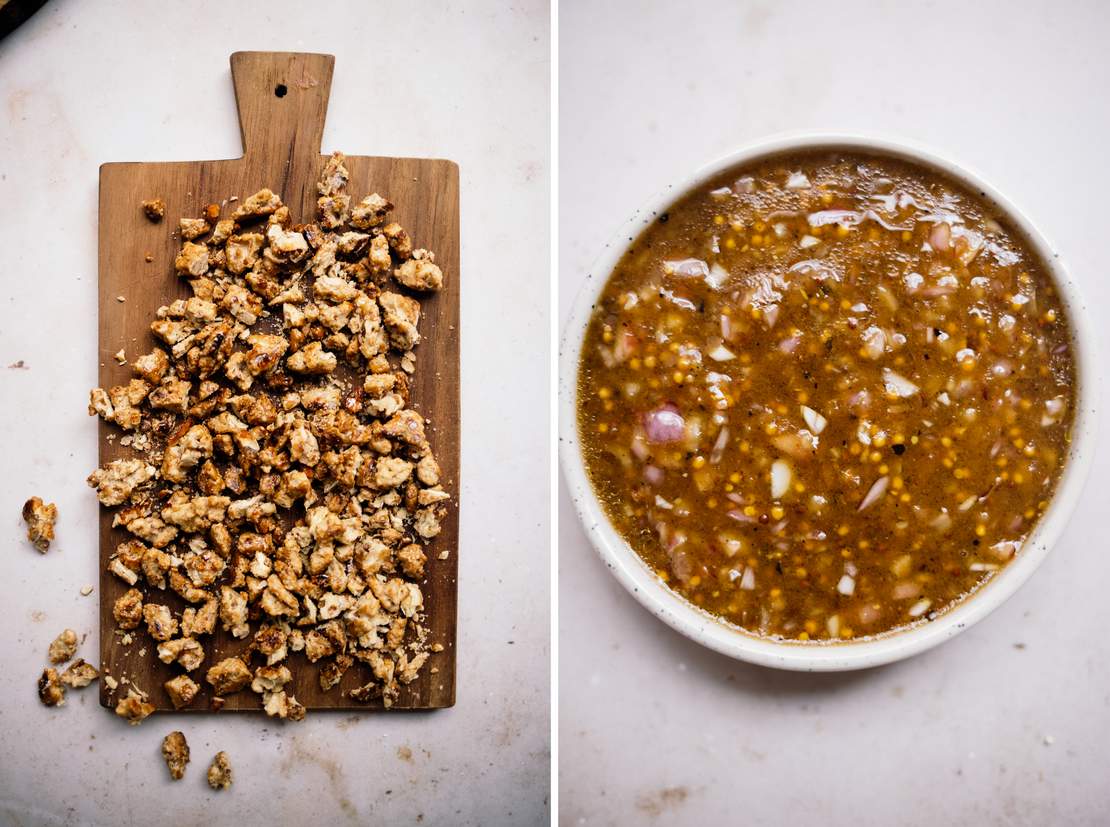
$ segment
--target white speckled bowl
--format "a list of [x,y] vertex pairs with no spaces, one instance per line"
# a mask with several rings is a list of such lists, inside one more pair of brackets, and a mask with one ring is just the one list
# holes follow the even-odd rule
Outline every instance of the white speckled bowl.
[[[776,137],[749,146],[705,166],[685,180],[670,184],[633,215],[598,258],[578,295],[561,343],[559,395],[562,469],[577,510],[595,548],[614,575],[646,608],[685,636],[729,656],[760,665],[800,671],[840,671],[875,666],[906,658],[936,646],[983,618],[1016,591],[1040,565],[1060,535],[1077,502],[1090,467],[1096,436],[1097,375],[1095,363],[1096,347],[1085,304],[1053,248],[1022,213],[994,189],[961,166],[907,142],[852,135],[806,133]],[[880,153],[932,167],[983,194],[1023,232],[1051,272],[1067,310],[1072,327],[1079,385],[1071,450],[1052,503],[1013,561],[971,596],[935,619],[906,630],[847,642],[819,644],[789,643],[756,637],[701,610],[667,587],[613,529],[590,485],[579,448],[576,414],[576,386],[581,345],[593,305],[631,238],[636,238],[647,224],[687,192],[728,169],[777,153],[816,148],[841,149]]]

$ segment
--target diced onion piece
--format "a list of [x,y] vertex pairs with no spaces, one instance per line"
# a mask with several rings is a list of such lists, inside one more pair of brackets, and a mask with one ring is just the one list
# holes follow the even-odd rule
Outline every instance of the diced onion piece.
[[913,604],[910,608],[908,612],[911,617],[918,617],[922,615],[928,610],[931,605],[931,600],[927,599],[922,599]]
[[720,461],[729,438],[729,429],[726,427],[722,427],[719,433],[709,456],[709,463],[716,464]]
[[733,189],[736,193],[745,194],[749,194],[755,192],[755,182],[753,177],[749,176],[744,176],[736,180],[733,185]]
[[753,569],[750,566],[745,568],[740,583],[740,588],[749,591],[754,590],[755,586],[755,574]]
[[889,476],[885,475],[876,480],[872,485],[858,507],[858,511],[862,512],[880,499],[885,494],[889,484]]
[[805,189],[811,186],[810,181],[804,173],[796,172],[790,175],[785,184],[785,189]]
[[643,470],[643,475],[646,481],[653,485],[660,485],[664,479],[664,471],[659,467],[652,465],[646,465]]
[[903,580],[895,584],[892,591],[892,597],[897,600],[902,600],[915,597],[920,593],[921,585],[913,581]]
[[811,227],[815,227],[824,226],[830,224],[840,224],[844,226],[853,226],[859,224],[861,220],[860,214],[854,211],[848,210],[826,210],[812,213],[807,216],[807,221]]
[[826,627],[829,635],[833,637],[839,636],[840,626],[840,620],[838,615],[834,614],[827,619],[826,623]]
[[803,418],[811,432],[817,435],[821,434],[827,425],[827,419],[822,415],[813,409],[805,405],[801,405],[801,411]]
[[665,261],[663,264],[664,273],[668,275],[673,275],[687,277],[705,277],[709,275],[710,271],[708,264],[704,261],[699,259],[689,258],[681,260]]
[[705,274],[704,279],[707,285],[714,289],[720,289],[731,277],[729,272],[722,266],[715,261],[709,268],[707,273]]
[[673,504],[668,501],[661,496],[656,494],[655,499],[655,504],[657,507],[669,510],[673,509]]
[[869,358],[873,360],[880,358],[884,353],[886,349],[887,339],[885,332],[880,328],[876,326],[870,326],[862,332],[861,337],[863,341],[863,350],[865,355]]
[[797,335],[794,335],[782,340],[778,346],[779,351],[785,353],[789,354],[793,353],[797,346],[801,341],[801,337]]
[[919,387],[909,380],[897,373],[889,369],[884,369],[883,374],[884,384],[886,392],[891,395],[902,398],[908,397],[915,394],[919,391]]
[[968,567],[970,571],[976,571],[980,572],[985,571],[995,571],[999,569],[999,565],[997,564],[980,562],[977,561],[972,563]]
[[728,361],[735,358],[735,354],[722,344],[717,346],[707,354],[713,359],[720,362]]
[[735,556],[743,550],[743,544],[741,540],[737,538],[726,538],[722,540],[722,545],[727,556],[731,558]]
[[845,574],[840,579],[837,586],[837,590],[841,595],[850,596],[854,593],[855,587],[855,580],[851,575]]
[[662,443],[677,442],[683,440],[686,434],[686,424],[684,419],[673,404],[667,403],[651,411],[645,415],[645,429],[648,441],[652,443]]
[[946,251],[950,248],[951,232],[951,226],[947,223],[940,222],[936,224],[930,233],[929,238],[929,244],[934,250],[941,251]]
[[799,240],[799,247],[802,249],[808,249],[814,247],[820,243],[818,239],[812,235],[806,234]]
[[786,236],[788,232],[788,229],[785,223],[781,222],[777,222],[773,225],[773,229],[777,237],[782,238]]
[[930,523],[931,527],[942,532],[946,531],[952,526],[952,520],[947,511],[941,511]]
[[792,468],[789,462],[780,459],[772,463],[770,475],[771,481],[771,494],[772,498],[777,499],[781,498],[789,491],[792,480]]
[[971,495],[959,504],[959,510],[964,513],[974,506],[978,499],[976,495]]
[[725,186],[710,191],[709,195],[713,198],[719,200],[723,200],[733,193],[729,187]]

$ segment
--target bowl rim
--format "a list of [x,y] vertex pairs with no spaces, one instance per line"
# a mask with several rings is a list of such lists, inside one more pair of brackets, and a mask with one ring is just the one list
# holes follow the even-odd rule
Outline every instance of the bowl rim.
[[[1025,583],[1058,541],[1079,500],[1092,463],[1097,435],[1097,413],[1100,377],[1096,365],[1097,344],[1083,295],[1065,268],[1058,253],[1027,216],[980,175],[965,165],[911,140],[871,133],[807,131],[782,133],[748,143],[661,189],[628,219],[603,248],[577,292],[560,341],[558,401],[561,469],[578,516],[597,553],[614,576],[643,606],[681,634],[715,651],[752,664],[797,671],[842,671],[879,666],[919,654],[959,634],[1001,605]],[[580,351],[592,308],[620,257],[646,225],[683,195],[730,168],[778,154],[825,148],[886,155],[930,168],[980,193],[1017,227],[1046,266],[1059,291],[1070,322],[1076,365],[1076,403],[1071,445],[1053,499],[1013,561],[966,598],[931,621],[872,638],[826,644],[786,642],[757,637],[698,608],[664,584],[612,527],[588,480],[578,442],[576,396]]]

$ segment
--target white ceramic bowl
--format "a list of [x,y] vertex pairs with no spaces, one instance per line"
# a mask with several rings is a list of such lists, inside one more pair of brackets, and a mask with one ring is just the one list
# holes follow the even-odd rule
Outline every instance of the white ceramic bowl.
[[[703,167],[686,179],[669,185],[629,219],[595,263],[577,297],[561,343],[559,394],[562,468],[575,506],[596,550],[612,573],[645,607],[682,634],[721,653],[755,664],[798,671],[839,671],[875,666],[906,658],[936,646],[983,618],[1013,594],[1042,562],[1059,537],[1078,500],[1094,453],[1098,377],[1095,365],[1096,346],[1084,302],[1053,249],[1029,220],[997,191],[962,166],[909,142],[854,135],[805,133],[780,136],[753,144]],[[927,623],[902,631],[854,641],[822,644],[774,641],[749,634],[708,614],[667,587],[613,529],[586,476],[577,435],[576,398],[580,348],[593,306],[631,238],[636,238],[648,223],[691,189],[702,185],[722,171],[778,153],[816,148],[855,150],[880,153],[931,167],[983,194],[1022,231],[1050,271],[1060,291],[1073,330],[1078,388],[1071,450],[1052,502],[1014,560],[969,598]]]

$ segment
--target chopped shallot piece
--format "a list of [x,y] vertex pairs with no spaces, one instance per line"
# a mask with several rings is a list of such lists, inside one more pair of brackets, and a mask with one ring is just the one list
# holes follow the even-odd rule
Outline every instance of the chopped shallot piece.
[[686,277],[699,277],[703,278],[709,275],[710,271],[707,263],[699,259],[689,258],[684,260],[666,261],[663,265],[665,274]]
[[791,466],[786,460],[777,460],[772,463],[770,474],[771,480],[771,494],[772,498],[777,499],[781,498],[789,491],[792,480],[793,471]]
[[735,557],[743,548],[743,544],[741,540],[736,538],[728,538],[721,541],[727,557]]
[[821,434],[827,425],[827,419],[822,415],[813,409],[805,405],[801,405],[801,411],[803,418],[811,432],[817,435]]
[[755,586],[755,572],[750,566],[745,568],[740,583],[740,588],[749,591],[754,590]]
[[897,600],[902,600],[915,597],[920,593],[921,585],[913,581],[901,581],[896,583],[892,591],[892,597]]
[[790,175],[785,184],[785,189],[805,189],[811,186],[810,181],[804,173],[796,172]]
[[643,476],[648,483],[658,486],[664,481],[664,471],[658,467],[653,465],[646,465],[643,470]]
[[948,530],[952,524],[952,520],[947,511],[943,511],[930,522],[930,526],[939,531],[943,532]]
[[818,227],[830,224],[839,224],[845,226],[853,226],[859,224],[861,219],[860,214],[854,211],[846,210],[828,210],[811,213],[807,218],[809,225],[813,227]]
[[879,500],[886,492],[890,481],[889,476],[884,475],[876,480],[872,485],[858,507],[857,511],[863,511]]
[[704,277],[706,283],[713,289],[720,289],[730,280],[730,275],[728,271],[718,263],[714,262]]
[[817,439],[807,431],[803,430],[797,433],[781,433],[771,439],[771,443],[779,450],[797,459],[808,459],[817,448]]
[[929,244],[933,249],[941,252],[946,251],[950,248],[951,232],[951,226],[947,223],[943,223],[936,224],[930,233],[929,238]]
[[876,326],[871,326],[862,332],[861,337],[863,341],[863,351],[866,356],[873,360],[880,358],[885,352],[887,338],[885,332],[880,328]]
[[800,336],[795,335],[788,337],[780,342],[778,348],[781,352],[789,354],[794,352],[801,340]]
[[840,579],[837,586],[837,590],[841,595],[850,596],[854,593],[855,587],[855,579],[851,575],[845,574]]
[[931,605],[931,600],[927,599],[922,599],[911,606],[908,613],[912,617],[918,617],[924,614],[928,610]]
[[655,504],[657,507],[669,510],[673,510],[673,504],[665,499],[659,495],[655,495]]
[[905,398],[914,395],[919,391],[919,387],[915,384],[899,374],[889,369],[884,369],[883,374],[884,384],[887,394],[897,397]]
[[645,421],[644,425],[648,441],[656,444],[682,441],[685,437],[685,421],[675,406],[669,402],[645,414]]
[[713,446],[710,453],[709,460],[710,464],[716,464],[720,461],[729,438],[729,429],[726,427],[722,427]]
[[753,177],[749,176],[744,176],[736,180],[733,185],[734,192],[742,194],[749,194],[755,192],[755,181]]
[[728,361],[735,358],[735,354],[722,345],[719,345],[711,351],[708,354],[711,358],[719,362]]

